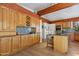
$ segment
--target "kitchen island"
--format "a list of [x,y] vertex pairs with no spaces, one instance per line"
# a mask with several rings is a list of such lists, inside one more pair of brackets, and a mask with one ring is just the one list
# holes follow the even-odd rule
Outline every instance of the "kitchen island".
[[68,36],[64,35],[54,35],[54,50],[62,53],[67,53],[68,49]]
[[30,46],[31,46],[40,42],[40,36],[37,32],[36,34],[32,34],[24,35],[10,35],[0,36],[0,55],[11,55],[16,53],[24,49],[29,47]]

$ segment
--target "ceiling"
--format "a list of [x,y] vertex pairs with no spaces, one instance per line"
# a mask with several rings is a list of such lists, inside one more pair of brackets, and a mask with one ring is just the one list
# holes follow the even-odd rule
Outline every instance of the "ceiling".
[[28,9],[33,12],[35,11],[39,11],[49,7],[50,6],[54,5],[54,3],[20,3],[18,4],[27,9]]
[[[63,19],[75,17],[79,17],[79,4],[75,4],[77,5],[74,5],[70,7],[59,10],[54,12],[43,15],[41,17],[48,19],[50,21],[54,21]],[[39,11],[49,7],[50,6],[57,4],[55,3],[19,3],[19,5],[33,12],[35,11]]]
[[51,21],[61,20],[64,19],[76,17],[79,17],[79,4],[75,5],[74,5],[70,7],[60,10],[47,14],[43,15],[42,17],[47,19]]

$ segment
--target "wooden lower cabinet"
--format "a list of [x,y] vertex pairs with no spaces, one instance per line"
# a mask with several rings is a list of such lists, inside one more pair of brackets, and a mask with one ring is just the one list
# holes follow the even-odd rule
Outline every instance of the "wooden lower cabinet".
[[33,45],[40,42],[39,39],[40,39],[38,34],[32,34],[28,35],[19,35],[11,36],[1,37],[0,40],[0,55],[11,55],[16,53],[17,52],[21,51],[21,50]]
[[54,50],[59,52],[62,53],[67,53],[68,51],[68,36],[55,35],[54,36]]
[[28,36],[27,35],[23,35],[22,37],[21,35],[21,48],[23,49],[27,47],[28,47],[29,42],[28,41]]
[[11,37],[2,37],[4,38],[0,38],[0,54],[3,55],[9,55],[11,52]]
[[33,44],[39,43],[40,41],[39,42],[40,38],[39,34],[34,34],[33,37]]
[[32,45],[33,45],[33,36],[31,35],[25,35],[21,36],[21,48],[26,48]]
[[28,35],[28,38],[29,46],[32,46],[33,44],[33,35],[31,34],[32,35]]
[[37,38],[36,42],[39,43],[40,41],[40,36],[41,35],[37,34]]
[[79,41],[79,32],[74,32],[74,39],[75,41]]
[[20,36],[13,36],[12,39],[12,51],[11,49],[12,53],[12,54],[17,52],[20,51],[20,47],[21,49],[20,44]]
[[75,41],[79,41],[79,36],[77,35],[75,35]]

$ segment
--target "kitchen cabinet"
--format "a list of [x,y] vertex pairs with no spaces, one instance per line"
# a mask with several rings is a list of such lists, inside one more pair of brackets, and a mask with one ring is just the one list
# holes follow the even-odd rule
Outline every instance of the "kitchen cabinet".
[[29,35],[25,35],[21,36],[21,46],[22,48],[26,48],[33,45],[34,44],[41,42],[39,41],[40,39],[39,35],[31,34]]
[[7,55],[11,54],[11,37],[3,37],[1,38],[0,39],[0,54],[3,55]]
[[23,49],[28,47],[29,46],[29,42],[28,37],[27,35],[23,35],[22,37],[21,35],[21,48]]
[[25,14],[18,12],[19,17],[18,15],[19,18],[18,21],[18,26],[25,26],[26,18]]
[[8,36],[0,37],[0,55],[11,55],[20,51],[33,45],[40,42],[40,39],[39,34],[30,34],[28,35],[14,35]]
[[15,11],[11,9],[10,9],[9,13],[10,11],[10,31],[16,31],[16,21],[18,21],[18,17],[16,11]]
[[75,41],[79,41],[79,32],[74,32],[74,39]]
[[6,8],[6,19],[4,19],[3,23],[4,21],[3,25],[5,22],[5,27],[3,26],[4,27],[4,31],[10,31],[10,19],[11,21],[10,16],[10,11],[9,13],[10,9],[8,8]]
[[22,25],[25,26],[26,26],[26,15],[24,14],[22,14]]
[[29,46],[32,46],[33,44],[33,34],[29,34],[31,35],[28,35],[28,41],[29,43],[28,42]]
[[15,53],[21,50],[20,43],[21,43],[20,38],[20,36],[13,36],[12,39],[12,53]]
[[75,35],[75,41],[79,41],[79,36],[77,35]]
[[7,28],[6,23],[7,25],[7,18],[6,14],[7,16],[7,12],[6,8],[3,8],[3,30],[4,32]]
[[74,32],[72,32],[68,34],[69,38],[69,41],[74,41],[75,39],[75,37]]
[[39,43],[40,41],[40,36],[41,35],[37,34],[37,38],[36,42]]
[[0,5],[0,31],[2,31],[2,7]]
[[30,25],[31,27],[35,27],[35,22],[36,22],[34,18],[32,17],[31,16]]
[[39,30],[38,29],[40,26],[40,20],[37,18],[35,18],[29,15],[15,10],[2,6],[0,6],[0,31],[16,31],[16,26],[27,26],[28,25],[32,27],[36,27],[37,33]]
[[9,13],[10,9],[9,8],[3,7],[2,8],[2,20],[3,20],[2,24],[3,30],[1,31],[9,31],[10,29],[10,19],[11,21],[10,16],[10,11]]
[[40,33],[40,20],[39,19],[35,19],[35,24],[37,34],[39,31]]
[[33,44],[39,43],[40,41],[40,36],[38,34],[34,34],[33,37]]
[[54,39],[54,50],[59,52],[62,53],[67,53],[68,51],[68,36],[56,35],[55,34],[53,41]]
[[25,35],[21,36],[21,47],[23,48],[31,46],[34,44],[41,42],[39,41],[40,39],[39,35],[31,34],[29,35]]
[[32,17],[31,18],[31,22],[30,22],[32,27],[36,27],[36,26],[40,25],[40,20],[36,18]]
[[16,29],[16,25],[15,21],[17,16],[16,15],[14,10],[4,7],[2,7],[2,11],[0,12],[2,12],[1,17],[2,15],[2,20],[0,24],[3,24],[1,25],[2,29],[1,31],[15,31]]
[[16,11],[12,9],[10,9],[6,7],[0,6],[0,31],[16,31],[16,26],[25,26],[26,24],[26,14]]
[[62,25],[63,28],[71,28],[71,22],[64,22]]

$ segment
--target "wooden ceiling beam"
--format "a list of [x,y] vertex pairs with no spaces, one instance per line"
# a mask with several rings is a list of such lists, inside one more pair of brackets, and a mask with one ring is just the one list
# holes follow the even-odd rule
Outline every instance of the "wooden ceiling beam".
[[73,21],[74,22],[79,21],[79,17],[75,17],[71,18],[65,19],[54,21],[50,21],[50,24],[54,23],[63,22],[68,22]]
[[53,12],[66,8],[76,4],[78,3],[58,3],[45,9],[41,10],[37,12],[39,16],[40,16]]
[[51,22],[49,20],[42,17],[41,18],[42,22],[45,22],[50,24]]

